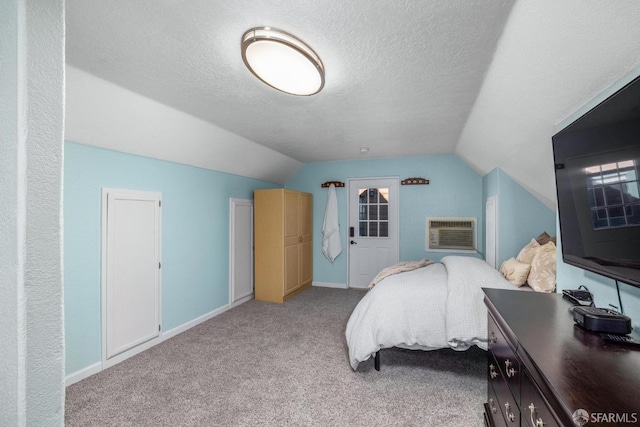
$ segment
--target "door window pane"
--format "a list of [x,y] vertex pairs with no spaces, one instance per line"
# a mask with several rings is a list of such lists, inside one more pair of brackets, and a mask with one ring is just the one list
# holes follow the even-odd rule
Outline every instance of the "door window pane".
[[368,218],[368,206],[364,205],[365,206],[361,205],[359,207],[359,220],[367,220]]
[[379,237],[388,237],[388,222],[382,222],[382,220],[379,224]]
[[387,188],[380,188],[379,190],[378,188],[379,196],[379,203],[382,204],[388,204],[389,196],[389,189]]
[[380,220],[388,221],[389,217],[388,216],[388,205],[380,205],[379,208],[379,212]]
[[366,221],[362,221],[360,222],[359,223],[359,236],[362,237],[367,237],[368,233],[367,232],[367,223]]
[[377,220],[378,218],[378,206],[370,206],[369,217],[370,220]]
[[367,189],[359,189],[359,203],[362,204],[366,204],[367,202]]
[[372,237],[377,237],[378,235],[378,223],[376,222],[369,222],[369,236]]
[[388,237],[388,232],[389,226],[388,222],[389,218],[388,206],[389,202],[389,188],[360,188],[358,193],[359,195],[359,237]]

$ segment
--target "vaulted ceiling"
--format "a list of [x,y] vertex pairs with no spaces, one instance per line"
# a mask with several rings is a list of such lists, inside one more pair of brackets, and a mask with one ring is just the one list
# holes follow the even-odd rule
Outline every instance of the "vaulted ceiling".
[[[299,162],[312,162],[363,158],[359,148],[368,146],[370,158],[456,153],[481,174],[500,166],[550,206],[553,202],[553,177],[550,140],[559,123],[613,83],[634,71],[640,64],[640,1],[555,0],[450,0],[430,1],[330,0],[322,1],[266,0],[258,2],[246,0],[66,0],[66,62],[73,67],[175,109]],[[321,58],[327,71],[325,89],[310,98],[283,94],[261,83],[245,68],[240,55],[240,37],[249,27],[270,26],[290,32],[309,44]]]

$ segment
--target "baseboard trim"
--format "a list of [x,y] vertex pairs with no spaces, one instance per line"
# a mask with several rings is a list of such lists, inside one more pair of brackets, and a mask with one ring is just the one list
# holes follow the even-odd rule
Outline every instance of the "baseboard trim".
[[159,344],[164,341],[163,337],[160,333],[159,335],[149,340],[110,358],[102,360],[103,370],[115,365]]
[[68,386],[91,376],[103,370],[102,362],[99,362],[94,364],[77,371],[65,377],[65,386]]
[[254,299],[254,293],[253,293],[241,298],[234,302],[229,305],[229,309],[236,307],[244,303],[253,299]]
[[101,362],[96,363],[65,376],[65,386],[69,386],[104,370],[116,364],[152,347],[210,319],[219,315],[229,310],[230,305],[225,305],[206,314],[201,316],[163,333],[157,338],[140,345],[129,352],[116,356],[105,363]]
[[219,308],[177,327],[167,331],[161,335],[163,341],[167,339],[171,338],[195,326],[221,314],[225,312],[230,308],[228,304]]
[[313,281],[311,286],[320,287],[334,288],[341,289],[347,289],[347,284],[334,283],[328,282],[319,282]]

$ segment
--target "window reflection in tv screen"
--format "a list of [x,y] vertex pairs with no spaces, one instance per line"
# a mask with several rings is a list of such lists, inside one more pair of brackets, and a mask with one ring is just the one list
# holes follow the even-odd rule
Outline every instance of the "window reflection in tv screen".
[[624,160],[624,161],[592,166],[584,168],[587,185],[588,199],[592,222],[594,229],[604,229],[618,227],[640,226],[640,196],[637,165],[635,160]]

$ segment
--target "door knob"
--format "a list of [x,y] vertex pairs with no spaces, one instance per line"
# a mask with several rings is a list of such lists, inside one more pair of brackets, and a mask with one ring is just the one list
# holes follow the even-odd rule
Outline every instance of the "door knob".
[[353,239],[352,241],[351,239],[350,244],[355,245],[357,245],[357,241],[356,243]]

